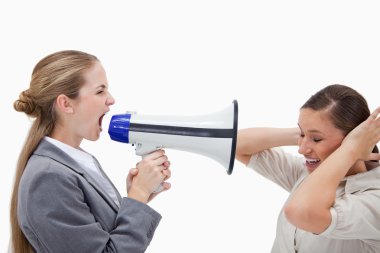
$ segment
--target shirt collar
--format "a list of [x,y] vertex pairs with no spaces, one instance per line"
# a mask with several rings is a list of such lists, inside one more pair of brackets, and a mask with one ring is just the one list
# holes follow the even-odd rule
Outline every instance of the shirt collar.
[[93,162],[93,157],[82,149],[77,149],[73,147],[62,142],[47,136],[45,136],[44,139],[48,141],[50,143],[56,146],[66,153],[75,160],[83,164],[92,164]]
[[370,170],[366,172],[360,173],[346,177],[342,181],[346,181],[345,188],[345,192],[348,193],[352,193],[360,191],[364,191],[370,189],[379,189],[380,191],[380,164],[379,166]]

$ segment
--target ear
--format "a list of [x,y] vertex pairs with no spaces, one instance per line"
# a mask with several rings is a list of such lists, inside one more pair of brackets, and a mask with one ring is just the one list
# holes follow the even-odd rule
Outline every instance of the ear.
[[56,106],[58,110],[64,113],[72,114],[74,111],[72,104],[72,100],[68,97],[66,95],[60,94],[56,99]]

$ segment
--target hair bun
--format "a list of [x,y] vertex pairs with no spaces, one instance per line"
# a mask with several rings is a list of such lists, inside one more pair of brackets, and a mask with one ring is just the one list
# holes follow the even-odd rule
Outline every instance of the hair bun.
[[19,99],[14,102],[14,107],[16,111],[23,112],[30,116],[35,117],[37,117],[40,113],[38,109],[38,105],[34,102],[34,99],[30,96],[29,91],[30,90],[26,90],[22,92],[21,92],[19,96]]

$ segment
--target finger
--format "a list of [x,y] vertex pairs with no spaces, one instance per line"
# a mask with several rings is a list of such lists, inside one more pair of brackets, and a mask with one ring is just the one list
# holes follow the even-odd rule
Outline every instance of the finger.
[[127,182],[130,183],[132,182],[133,177],[137,175],[138,174],[138,170],[135,168],[134,168],[130,169],[130,170],[127,177]]
[[171,171],[168,169],[163,170],[162,172],[165,176],[165,180],[169,179],[171,176]]
[[148,203],[149,202],[153,199],[159,194],[170,189],[171,187],[171,183],[167,182],[162,182],[162,190],[158,192],[155,192],[150,195],[148,199]]
[[162,185],[164,189],[163,191],[169,190],[171,187],[171,183],[167,182],[163,182]]
[[133,168],[131,169],[130,169],[129,173],[134,176],[137,175],[139,170],[137,168]]
[[171,183],[164,181],[160,184],[159,191],[155,191],[154,193],[151,194],[158,194],[171,188]]
[[161,149],[162,150],[157,150],[145,156],[144,159],[153,160],[158,158],[159,157],[163,156],[165,154],[165,150]]
[[164,166],[167,168],[169,168],[171,164],[170,161],[167,161],[163,163],[163,167]]
[[134,168],[131,168],[129,172],[126,180],[127,186],[127,192],[128,192],[130,187],[132,183],[133,178],[138,174],[138,169]]
[[380,154],[378,153],[371,153],[369,156],[368,160],[375,161],[377,160],[378,162],[380,159]]
[[165,155],[163,155],[159,157],[148,162],[152,165],[155,166],[159,165],[163,165],[164,163],[168,161],[168,157]]
[[159,165],[164,165],[164,163],[168,162],[168,157],[165,155],[162,156],[154,160],[154,164]]
[[169,169],[163,165],[158,165],[160,166],[156,166],[158,172],[159,171],[162,173],[160,174],[166,175],[163,173],[166,169],[167,170]]
[[375,110],[374,111],[371,115],[371,117],[375,120],[377,120],[379,117],[380,111],[380,107],[379,107]]

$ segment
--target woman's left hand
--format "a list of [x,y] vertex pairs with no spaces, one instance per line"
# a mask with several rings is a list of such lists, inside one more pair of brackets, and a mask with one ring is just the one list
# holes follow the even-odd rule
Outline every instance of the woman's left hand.
[[380,140],[380,106],[363,122],[351,131],[345,138],[342,143],[342,145],[349,145],[351,148],[352,155],[359,160],[367,161],[372,160],[380,160],[380,154],[376,153],[372,153],[374,147]]
[[[161,185],[162,186],[162,190],[158,192],[154,192],[149,196],[148,201],[149,202],[159,194],[164,191],[169,190],[171,187],[171,183],[164,181],[167,180],[171,177],[170,163],[171,162],[167,161],[163,163],[163,166],[166,168],[161,172],[163,173],[165,177],[164,180]],[[128,193],[130,189],[132,184],[133,178],[138,175],[139,170],[136,168],[131,168],[127,177],[127,191]]]
[[164,191],[166,191],[170,189],[171,187],[171,183],[164,181],[171,177],[171,170],[169,169],[170,165],[170,161],[166,162],[165,161],[164,166],[167,168],[162,171],[162,172],[165,176],[164,180],[161,184],[162,190],[161,190],[158,192],[154,192],[149,196],[148,201],[149,202],[153,199],[159,194]]

